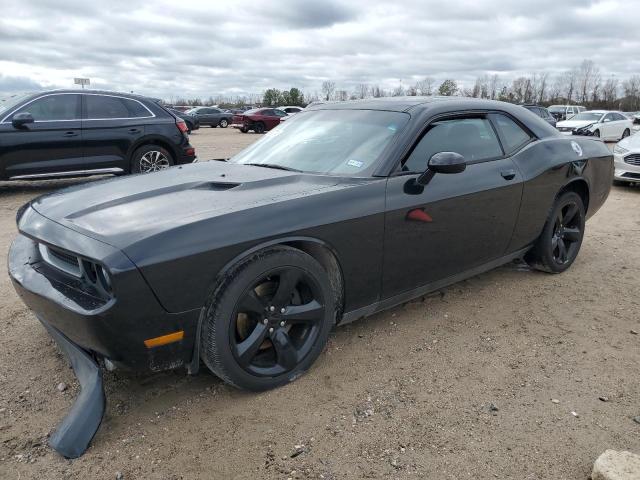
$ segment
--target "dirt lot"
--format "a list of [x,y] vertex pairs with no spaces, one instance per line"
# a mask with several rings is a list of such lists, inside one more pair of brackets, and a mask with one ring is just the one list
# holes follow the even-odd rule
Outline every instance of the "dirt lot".
[[[458,284],[436,294],[337,330],[324,354],[308,374],[284,388],[258,395],[237,392],[206,372],[190,378],[181,371],[145,376],[116,372],[105,374],[108,403],[105,420],[87,455],[75,461],[64,460],[46,446],[46,438],[71,405],[79,385],[50,338],[14,293],[6,274],[0,275],[0,477],[11,479],[114,479],[119,471],[125,479],[380,478],[473,479],[587,479],[594,459],[607,448],[640,452],[640,425],[632,420],[640,414],[640,334],[640,296],[640,207],[640,188],[614,187],[604,208],[590,221],[580,257],[568,272],[554,277],[513,264]],[[31,183],[0,183],[0,255],[5,258],[15,230],[14,218],[17,207],[37,195],[81,180]],[[191,137],[201,159],[225,157],[258,136],[227,129],[202,129]],[[69,387],[61,393],[56,387],[62,381]]]

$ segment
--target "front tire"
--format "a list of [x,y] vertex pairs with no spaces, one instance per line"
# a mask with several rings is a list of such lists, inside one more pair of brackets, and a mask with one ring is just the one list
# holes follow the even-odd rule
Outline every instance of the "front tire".
[[629,136],[630,135],[630,131],[629,129],[625,129],[622,135],[621,139],[623,139]]
[[131,165],[131,173],[150,173],[168,168],[175,164],[172,155],[163,147],[156,145],[144,145],[136,150],[132,156]]
[[233,268],[211,295],[204,307],[201,342],[202,358],[210,370],[226,382],[238,388],[254,391],[271,389],[293,381],[305,372],[319,356],[327,342],[329,333],[335,322],[335,299],[327,272],[312,256],[294,248],[279,246],[257,252]]
[[585,210],[583,200],[577,193],[570,191],[564,193],[557,199],[540,236],[531,251],[526,254],[525,259],[533,268],[550,273],[561,273],[570,267],[579,253],[584,234],[585,222]]
[[599,130],[595,130],[593,134],[593,136],[598,137],[600,137],[600,132]]
[[219,126],[222,128],[227,128],[229,124],[228,120],[226,119],[221,119],[219,123]]

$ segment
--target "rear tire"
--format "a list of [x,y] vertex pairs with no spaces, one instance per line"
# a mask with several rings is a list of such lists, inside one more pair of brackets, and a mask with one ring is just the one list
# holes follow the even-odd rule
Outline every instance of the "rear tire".
[[532,248],[525,257],[528,264],[534,268],[550,273],[561,273],[570,267],[579,253],[584,234],[585,220],[585,208],[581,197],[576,192],[568,191],[558,197],[545,224],[542,233]]
[[335,300],[328,274],[312,256],[294,248],[279,246],[257,252],[241,262],[228,273],[210,296],[204,307],[201,342],[202,358],[210,370],[226,382],[238,388],[254,391],[271,389],[293,381],[305,372],[319,356],[327,342],[329,333],[335,322]]
[[257,122],[254,126],[254,132],[258,134],[263,134],[265,131],[265,124],[261,122]]
[[248,133],[248,129],[244,127],[242,127],[239,129],[241,133]]
[[132,156],[131,163],[131,173],[150,173],[168,168],[175,163],[172,155],[163,147],[156,145],[144,145],[137,149]]

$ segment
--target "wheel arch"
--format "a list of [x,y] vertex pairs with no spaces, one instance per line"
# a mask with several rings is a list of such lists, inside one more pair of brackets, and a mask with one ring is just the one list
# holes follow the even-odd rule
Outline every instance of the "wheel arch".
[[138,149],[144,146],[151,145],[155,145],[164,148],[173,156],[174,165],[177,160],[178,156],[175,146],[160,137],[151,136],[149,137],[144,137],[138,140],[130,149],[128,157],[128,162],[130,166],[133,159],[133,156]]
[[[285,246],[302,251],[313,257],[327,272],[336,297],[336,307],[335,324],[340,323],[344,309],[345,288],[344,276],[337,251],[331,245],[324,241],[313,237],[299,236],[293,236],[275,239],[258,244],[234,257],[221,268],[211,285],[207,297],[215,291],[228,273],[238,264],[258,251],[277,246]],[[199,317],[196,332],[196,337],[192,359],[188,369],[189,374],[197,374],[200,364],[200,341],[205,308],[203,308]]]
[[578,177],[573,179],[562,188],[558,193],[557,198],[561,196],[565,192],[572,191],[578,194],[581,198],[583,202],[585,208],[585,212],[589,211],[588,210],[590,197],[590,191],[588,182],[582,177]]

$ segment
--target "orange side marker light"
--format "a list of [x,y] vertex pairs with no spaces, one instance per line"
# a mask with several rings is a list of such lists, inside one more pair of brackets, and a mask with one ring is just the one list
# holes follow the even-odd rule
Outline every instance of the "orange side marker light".
[[172,343],[177,342],[183,339],[184,335],[184,331],[173,332],[173,333],[149,339],[143,341],[147,348],[152,348]]

